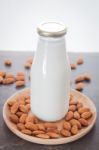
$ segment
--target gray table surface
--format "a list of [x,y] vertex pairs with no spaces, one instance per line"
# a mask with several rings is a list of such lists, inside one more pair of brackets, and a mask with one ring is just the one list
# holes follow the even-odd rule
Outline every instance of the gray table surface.
[[[3,106],[6,99],[10,97],[14,92],[18,91],[23,88],[16,89],[15,84],[13,84],[8,86],[0,85],[0,150],[28,150],[26,149],[33,150],[39,150],[37,149],[44,150],[80,150],[99,150],[99,118],[98,116],[97,119],[96,123],[93,129],[87,135],[80,139],[74,142],[66,144],[53,146],[43,145],[41,145],[33,143],[28,142],[20,138],[15,135],[8,129],[3,120],[2,113]],[[80,73],[87,72],[91,74],[92,78],[92,79],[91,83],[87,83],[83,92],[84,93],[92,99],[95,104],[97,109],[98,115],[99,116],[99,112],[98,113],[99,105],[99,54],[97,53],[82,53],[83,57],[84,57],[85,63],[82,65],[77,67],[77,69],[72,71],[72,80],[74,80],[75,76]],[[34,53],[30,52],[13,52],[7,51],[9,52],[2,52],[1,50],[0,55],[0,70],[5,70],[10,73],[16,74],[17,71],[24,71],[26,74],[27,78],[26,83],[26,87],[30,87],[30,82],[28,78],[30,71],[25,69],[24,68],[24,63],[27,59],[32,57]],[[5,67],[3,63],[6,58],[11,58],[13,62],[12,66],[10,67]],[[69,57],[71,62],[74,62],[79,54],[80,53],[69,53]],[[71,87],[75,88],[74,87],[74,84],[72,83]]]

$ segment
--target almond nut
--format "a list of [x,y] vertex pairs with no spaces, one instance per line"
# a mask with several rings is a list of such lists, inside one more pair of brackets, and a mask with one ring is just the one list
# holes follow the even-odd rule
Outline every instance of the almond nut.
[[89,111],[90,112],[85,112],[81,114],[81,117],[85,119],[89,119],[92,115],[93,114]]
[[73,117],[73,112],[72,111],[68,111],[65,118],[67,122],[68,121],[71,120]]
[[78,126],[77,125],[73,125],[71,129],[71,133],[74,135],[76,135],[78,132]]
[[10,119],[13,123],[17,124],[19,122],[19,118],[14,114],[12,114],[10,115]]

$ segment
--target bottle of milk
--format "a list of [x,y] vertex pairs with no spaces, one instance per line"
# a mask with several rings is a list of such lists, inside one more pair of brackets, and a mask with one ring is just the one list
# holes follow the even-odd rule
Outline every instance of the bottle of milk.
[[39,25],[37,29],[39,36],[37,48],[34,58],[31,70],[31,109],[33,114],[42,120],[47,121],[57,121],[63,118],[67,112],[69,107],[70,86],[70,67],[67,54],[66,49],[65,39],[66,29],[65,25],[61,23],[51,22],[47,22]]

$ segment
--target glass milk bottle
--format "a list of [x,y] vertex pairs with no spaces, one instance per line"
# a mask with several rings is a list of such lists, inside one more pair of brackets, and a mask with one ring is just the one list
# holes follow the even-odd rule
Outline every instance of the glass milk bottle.
[[47,121],[55,121],[59,120],[63,118],[67,112],[69,107],[70,84],[70,68],[67,54],[66,49],[65,40],[66,28],[64,24],[60,23],[50,22],[46,22],[48,23],[42,23],[42,24],[38,26],[37,31],[39,35],[38,43],[37,48],[31,70],[31,109],[33,114],[42,120]]

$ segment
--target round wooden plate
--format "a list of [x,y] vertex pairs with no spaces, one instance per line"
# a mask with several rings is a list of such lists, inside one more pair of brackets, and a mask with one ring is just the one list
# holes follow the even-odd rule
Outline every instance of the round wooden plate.
[[[16,125],[11,122],[9,118],[9,112],[10,114],[7,103],[10,101],[12,101],[16,99],[14,98],[18,95],[17,94],[24,92],[30,92],[30,89],[28,88],[25,89],[20,91],[11,96],[5,103],[3,109],[3,117],[6,124],[11,131],[19,137],[25,140],[35,143],[49,145],[54,145],[68,143],[76,140],[84,136],[85,135],[91,130],[95,123],[97,114],[96,112],[96,108],[94,104],[88,97],[81,93],[77,91],[73,90],[71,90],[71,94],[73,95],[75,99],[78,99],[81,103],[82,101],[83,105],[90,108],[93,114],[92,118],[88,121],[90,121],[90,125],[89,126],[84,128],[80,130],[79,130],[78,134],[70,137],[62,138],[64,137],[57,139],[43,139],[27,135],[24,134],[19,131],[16,127]],[[63,120],[59,121],[59,122],[63,122],[61,121]],[[58,125],[58,122],[57,123]],[[59,124],[60,126],[60,123]]]

